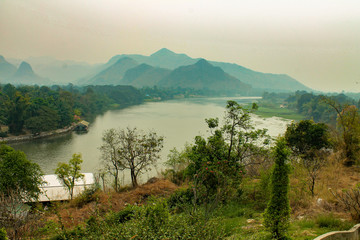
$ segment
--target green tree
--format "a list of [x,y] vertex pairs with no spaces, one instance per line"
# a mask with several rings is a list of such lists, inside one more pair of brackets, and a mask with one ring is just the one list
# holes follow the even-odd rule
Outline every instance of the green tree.
[[294,163],[295,164],[299,163],[307,170],[308,176],[309,190],[314,197],[315,184],[319,174],[319,171],[325,163],[326,159],[325,157],[327,152],[326,150],[332,147],[330,140],[328,128],[327,124],[321,123],[316,123],[311,120],[303,120],[299,122],[294,122],[289,125],[285,133],[285,137],[287,144],[293,152],[296,157],[298,157]]
[[68,190],[70,195],[70,199],[73,199],[73,193],[76,181],[84,177],[84,175],[80,173],[81,168],[81,164],[83,161],[81,157],[81,154],[73,154],[72,158],[70,159],[68,164],[66,163],[60,163],[59,162],[58,167],[55,171],[55,173],[59,179],[65,186]]
[[16,92],[14,98],[14,99],[9,106],[9,114],[8,121],[9,129],[11,133],[19,134],[22,133],[24,124],[25,122],[25,111],[29,104],[29,99],[27,96],[23,96],[20,92]]
[[205,204],[212,203],[208,205],[209,212],[215,208],[219,201],[227,199],[239,186],[246,166],[254,164],[259,162],[263,155],[267,152],[266,147],[269,143],[269,138],[264,129],[255,130],[251,122],[250,113],[257,108],[255,104],[252,109],[245,109],[235,101],[228,101],[223,125],[220,127],[218,119],[206,119],[210,132],[210,136],[206,139],[200,136],[197,136],[191,150],[188,155],[190,161],[187,169],[187,174],[193,181],[195,198],[200,195],[203,196]]
[[25,120],[25,125],[28,130],[31,130],[32,133],[39,133],[43,131],[48,131],[53,130],[58,128],[59,115],[58,114],[55,110],[49,107],[45,106],[40,106],[35,115]]
[[341,104],[337,100],[333,98],[323,97],[322,100],[330,106],[336,111],[337,115],[337,126],[342,138],[343,143],[343,147],[345,154],[346,159],[344,163],[347,166],[351,166],[355,164],[358,160],[358,156],[360,151],[360,116],[358,110],[355,105]]
[[4,194],[5,197],[8,196],[15,191],[19,194],[24,201],[28,201],[33,199],[37,199],[40,192],[39,186],[43,183],[42,176],[43,175],[39,165],[28,160],[23,152],[19,151],[16,151],[12,148],[4,144],[0,144],[0,193]]
[[287,163],[290,152],[287,147],[285,139],[279,139],[276,144],[274,151],[275,163],[273,171],[271,177],[271,193],[270,200],[264,214],[264,224],[267,229],[271,232],[274,239],[286,239],[286,232],[289,226],[290,216],[290,208],[288,195],[289,183],[289,168]]
[[145,133],[134,128],[127,128],[126,130],[122,129],[118,129],[118,143],[119,165],[126,169],[130,169],[131,179],[133,187],[137,187],[138,183],[137,179],[140,174],[150,170],[152,165],[156,164],[156,163],[159,158],[159,153],[163,146],[163,137],[158,135],[152,131]]
[[358,163],[360,150],[360,116],[357,108],[353,105],[345,107],[338,116],[337,122],[339,126],[342,126],[341,131],[344,144],[345,152],[347,160],[346,159],[345,165],[350,166],[355,165],[353,164]]
[[119,171],[124,170],[124,168],[120,160],[119,149],[120,139],[118,133],[119,132],[114,129],[107,129],[103,134],[103,135],[102,139],[103,143],[100,148],[103,167],[104,167],[106,172],[110,173],[114,178],[114,185],[115,191],[119,191],[120,189],[119,178]]

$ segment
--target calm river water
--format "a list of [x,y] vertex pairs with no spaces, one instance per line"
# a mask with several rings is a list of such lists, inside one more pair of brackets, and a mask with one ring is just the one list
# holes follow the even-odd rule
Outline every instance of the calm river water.
[[[163,102],[153,102],[118,110],[111,110],[102,115],[98,116],[91,125],[88,133],[84,134],[73,133],[48,139],[39,140],[32,142],[12,144],[14,148],[25,152],[29,159],[39,164],[43,170],[45,174],[52,174],[57,166],[58,162],[68,162],[73,153],[81,153],[84,161],[82,167],[82,172],[96,172],[101,166],[99,158],[100,154],[99,148],[102,143],[102,135],[105,129],[116,128],[136,127],[139,129],[147,130],[151,129],[164,136],[164,147],[162,151],[162,158],[158,165],[157,172],[163,167],[161,163],[165,161],[170,149],[175,147],[180,151],[186,142],[191,143],[196,135],[201,135],[206,136],[207,132],[207,127],[204,119],[214,117],[223,118],[227,100],[235,100],[241,103],[255,102],[258,98],[218,98],[184,99],[174,100]],[[270,135],[275,137],[285,131],[286,124],[290,121],[275,117],[264,119],[257,116],[253,116],[253,121],[257,128],[267,128]],[[147,178],[156,175],[156,170],[146,174],[142,178]]]

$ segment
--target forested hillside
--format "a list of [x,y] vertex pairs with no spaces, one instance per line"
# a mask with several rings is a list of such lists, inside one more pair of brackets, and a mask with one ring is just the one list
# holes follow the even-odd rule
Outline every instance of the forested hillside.
[[[9,127],[8,132],[16,135],[24,133],[25,129],[37,134],[42,131],[47,131],[65,127],[70,125],[75,121],[74,116],[89,120],[97,114],[101,113],[113,107],[124,107],[128,105],[137,104],[143,102],[143,96],[139,91],[132,87],[128,86],[101,86],[75,87],[71,85],[64,87],[55,86],[51,87],[41,86],[22,86],[16,87],[10,84],[0,86],[0,124]],[[6,136],[6,132],[1,132],[1,136]]]

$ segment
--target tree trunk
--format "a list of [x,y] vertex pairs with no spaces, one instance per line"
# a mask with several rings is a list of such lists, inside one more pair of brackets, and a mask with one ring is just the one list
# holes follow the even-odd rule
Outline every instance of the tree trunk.
[[132,184],[135,189],[138,185],[137,180],[137,178],[135,173],[135,169],[133,168],[131,168],[131,174]]
[[114,184],[115,190],[117,193],[119,191],[118,180],[118,171],[116,168],[115,176],[115,180],[114,178],[115,182]]

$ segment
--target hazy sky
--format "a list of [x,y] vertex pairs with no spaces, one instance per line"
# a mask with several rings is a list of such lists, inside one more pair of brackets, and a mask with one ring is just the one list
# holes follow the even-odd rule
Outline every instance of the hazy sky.
[[327,91],[360,91],[360,0],[354,0],[226,0],[0,0],[0,54],[7,58],[17,58],[24,59],[30,56],[52,56],[56,58],[85,61],[92,63],[105,62],[114,55],[125,53],[136,53],[148,55],[164,47],[178,53],[185,53],[191,57],[201,57],[211,60],[233,62],[257,71],[288,74],[311,88]]

